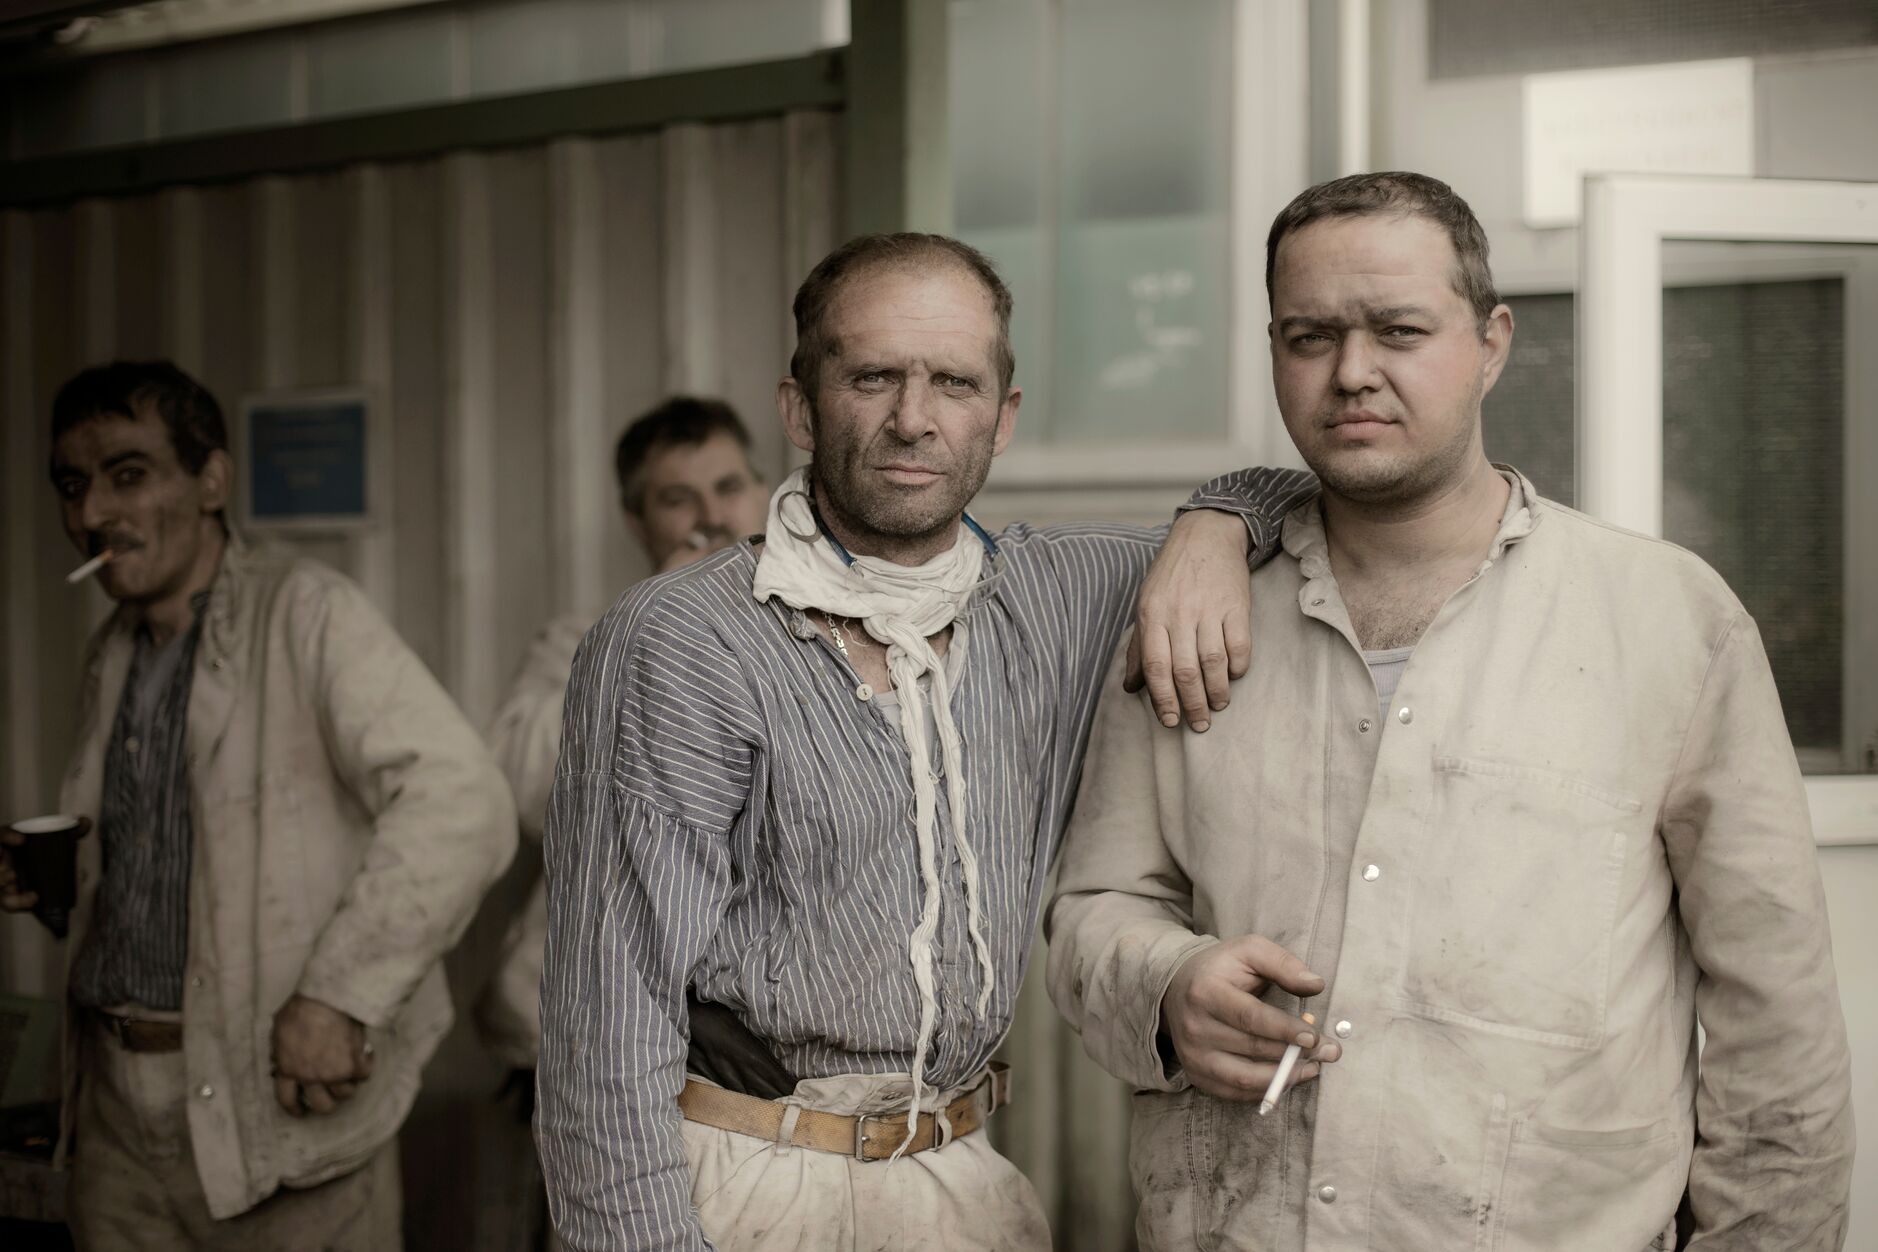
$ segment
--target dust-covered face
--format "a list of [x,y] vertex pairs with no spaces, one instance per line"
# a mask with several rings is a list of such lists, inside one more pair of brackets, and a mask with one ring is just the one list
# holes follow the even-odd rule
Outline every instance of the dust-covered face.
[[819,363],[818,394],[813,400],[785,380],[783,414],[792,441],[812,454],[816,498],[828,521],[857,550],[922,561],[952,543],[960,516],[1012,436],[1020,392],[1003,392],[996,360],[998,325],[991,295],[976,277],[958,265],[927,267],[878,267],[846,278],[831,304],[826,319],[828,352]]
[[135,417],[103,413],[61,433],[54,448],[52,478],[59,499],[64,529],[76,548],[90,556],[110,548],[113,558],[97,575],[101,587],[116,601],[152,603],[182,588],[221,524],[215,516],[227,504],[229,463],[226,452],[213,451],[199,473],[190,473],[178,459],[169,430],[158,415],[146,411]]

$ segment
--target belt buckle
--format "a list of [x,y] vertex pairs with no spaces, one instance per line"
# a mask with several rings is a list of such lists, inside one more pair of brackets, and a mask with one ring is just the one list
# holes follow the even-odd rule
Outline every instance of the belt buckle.
[[103,1019],[108,1034],[123,1048],[129,1050],[128,1032],[131,1019],[100,1010],[97,1015]]
[[865,1163],[869,1160],[865,1153],[865,1146],[867,1139],[867,1123],[879,1115],[860,1114],[854,1117],[854,1127],[853,1156],[855,1160]]

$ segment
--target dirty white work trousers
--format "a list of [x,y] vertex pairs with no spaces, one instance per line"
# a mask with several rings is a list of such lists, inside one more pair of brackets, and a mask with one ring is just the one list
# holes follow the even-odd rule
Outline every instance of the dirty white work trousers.
[[[692,1198],[705,1233],[722,1252],[918,1252],[963,1249],[991,1252],[1050,1252],[1049,1228],[1034,1190],[1019,1170],[993,1148],[982,1129],[935,1150],[902,1156],[896,1161],[863,1162],[846,1155],[772,1142],[686,1120],[681,1127],[692,1175]],[[802,1081],[784,1102],[835,1114],[885,1113],[906,1108],[908,1085],[906,1075],[846,1075]],[[979,1081],[976,1074],[963,1086],[939,1094],[927,1107],[942,1107]]]
[[201,1189],[186,1116],[188,1096],[184,1052],[136,1053],[126,1050],[102,1030],[88,1027],[81,1048],[82,1073],[67,1214],[79,1252],[391,1252],[400,1249],[401,1195],[396,1139],[386,1143],[361,1169],[313,1188],[281,1190],[246,1212],[219,1221],[210,1215]]

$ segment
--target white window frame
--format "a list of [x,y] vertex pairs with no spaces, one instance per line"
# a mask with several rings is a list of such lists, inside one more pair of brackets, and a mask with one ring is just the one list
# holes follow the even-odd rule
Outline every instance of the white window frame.
[[[1645,534],[1662,534],[1662,324],[1663,244],[1667,239],[1878,245],[1878,185],[1761,179],[1604,174],[1586,178],[1577,308],[1577,419],[1579,503],[1588,513]],[[1846,429],[1847,638],[1846,734],[1856,740],[1878,717],[1878,675],[1853,675],[1850,660],[1861,634],[1878,628],[1878,580],[1854,567],[1857,536],[1878,534],[1878,497],[1856,473],[1878,461],[1878,354],[1854,352],[1848,339]],[[1815,835],[1821,845],[1878,844],[1878,775],[1814,776],[1805,779]],[[1864,263],[1849,270],[1862,281],[1847,281],[1845,314],[1849,327],[1873,326],[1878,306]]]

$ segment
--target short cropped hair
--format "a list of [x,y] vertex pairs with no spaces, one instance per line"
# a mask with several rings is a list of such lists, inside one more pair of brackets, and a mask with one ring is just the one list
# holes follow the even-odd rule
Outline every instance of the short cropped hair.
[[837,350],[826,325],[828,312],[843,282],[852,276],[873,269],[948,264],[958,266],[978,280],[990,296],[997,325],[993,359],[999,375],[1000,397],[1009,391],[1016,367],[1010,339],[1011,293],[987,255],[958,239],[936,234],[903,232],[863,235],[850,240],[821,260],[798,288],[793,304],[797,341],[790,365],[792,377],[812,402],[817,398],[821,359]]
[[1489,242],[1470,206],[1444,182],[1422,174],[1398,171],[1351,175],[1312,186],[1295,197],[1274,219],[1266,245],[1266,281],[1268,300],[1272,297],[1276,254],[1284,237],[1322,219],[1388,214],[1420,216],[1443,228],[1457,257],[1453,288],[1470,305],[1483,329],[1494,308],[1500,303],[1489,265]]
[[751,446],[750,435],[734,409],[721,399],[683,396],[670,397],[631,423],[617,441],[615,467],[623,507],[632,514],[641,515],[645,500],[645,466],[652,453],[668,448],[700,445],[716,435],[730,436],[747,454]]
[[229,449],[226,428],[220,405],[207,389],[169,360],[133,361],[122,360],[87,368],[63,383],[53,402],[51,434],[54,445],[70,429],[101,417],[113,416],[134,420],[146,409],[156,412],[165,425],[179,463],[191,475],[199,474],[213,451]]

